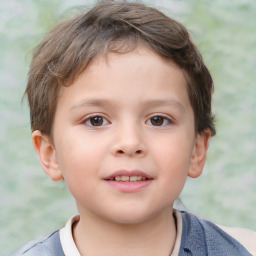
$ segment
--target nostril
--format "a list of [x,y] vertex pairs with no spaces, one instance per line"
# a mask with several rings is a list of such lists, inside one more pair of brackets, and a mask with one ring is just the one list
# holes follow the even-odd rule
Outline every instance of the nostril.
[[134,147],[128,146],[130,147],[126,146],[128,147],[120,147],[111,149],[112,154],[114,154],[116,156],[121,156],[125,155],[130,156],[136,156],[140,157],[144,155],[144,151],[141,147],[141,149],[137,149],[140,147]]
[[[118,150],[117,153],[118,154],[123,154],[126,152],[122,150]],[[135,154],[141,154],[142,152],[142,150],[137,150],[136,149]]]

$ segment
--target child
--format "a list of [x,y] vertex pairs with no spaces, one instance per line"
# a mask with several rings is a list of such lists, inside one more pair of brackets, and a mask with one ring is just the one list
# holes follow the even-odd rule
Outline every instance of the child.
[[112,256],[122,255],[129,256],[143,255],[147,256],[192,255],[256,255],[256,234],[250,230],[224,228],[185,212],[181,212],[173,209],[173,204],[183,188],[187,176],[195,178],[201,175],[204,164],[210,137],[216,134],[210,105],[213,86],[212,78],[196,46],[192,43],[187,31],[182,25],[153,8],[147,7],[141,4],[105,1],[98,4],[88,12],[62,23],[51,30],[36,49],[32,60],[26,92],[29,101],[33,144],[45,172],[52,180],[56,181],[64,179],[77,204],[79,215],[72,217],[63,228],[38,241],[31,241],[14,255],[38,256],[42,255],[97,256],[103,255]]

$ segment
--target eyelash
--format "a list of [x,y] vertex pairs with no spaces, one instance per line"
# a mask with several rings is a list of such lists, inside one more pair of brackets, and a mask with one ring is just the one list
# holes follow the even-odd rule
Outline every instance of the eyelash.
[[[160,114],[155,114],[155,115],[150,117],[146,122],[148,124],[149,124],[148,122],[152,123],[150,125],[158,127],[163,127],[171,124],[172,123],[173,123],[171,119],[167,117]],[[162,123],[161,123],[158,125],[154,125],[152,122],[153,118],[161,118]]]
[[[110,124],[110,123],[106,118],[99,114],[95,114],[95,115],[90,116],[86,118],[83,122],[83,124],[85,124],[91,127],[99,127],[104,126]],[[155,114],[157,115],[151,116],[148,120],[147,118],[146,124],[153,125],[151,126],[161,127],[169,125],[172,123],[173,123],[171,119],[167,117],[160,114]],[[160,118],[160,123],[159,125],[153,124],[152,122],[154,118]],[[92,124],[93,118],[95,122],[100,121],[99,125],[94,125]],[[95,118],[98,118],[102,120],[95,120]],[[159,120],[155,120],[153,121],[158,122]],[[161,122],[162,120],[162,124]]]
[[[83,124],[85,124],[91,127],[99,127],[105,125],[110,124],[110,123],[106,118],[99,114],[95,114],[95,115],[90,116],[86,118],[83,122]],[[94,125],[93,126],[92,121],[95,118],[100,118],[102,121],[103,122],[98,125]]]

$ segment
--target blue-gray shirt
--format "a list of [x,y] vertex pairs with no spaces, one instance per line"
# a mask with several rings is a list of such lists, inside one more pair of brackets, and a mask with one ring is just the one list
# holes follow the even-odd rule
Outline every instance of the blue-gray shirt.
[[[217,226],[213,223],[206,220],[200,219],[194,215],[190,213],[186,212],[182,212],[182,232],[181,243],[179,252],[179,256],[247,256],[251,255],[240,243]],[[31,241],[16,252],[11,256],[65,256],[61,245],[59,231],[56,231],[49,235],[45,238],[39,241]]]

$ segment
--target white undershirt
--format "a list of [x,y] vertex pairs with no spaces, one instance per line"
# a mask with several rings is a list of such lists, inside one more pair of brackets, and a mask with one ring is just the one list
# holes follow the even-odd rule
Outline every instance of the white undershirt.
[[[80,220],[80,215],[75,215],[69,219],[65,226],[60,231],[60,239],[61,243],[65,256],[81,256],[77,248],[73,238],[72,232],[72,228],[73,224]],[[250,230],[239,228],[230,228],[218,225],[223,231],[227,233],[242,244],[253,256],[256,256],[256,232]],[[176,210],[173,210],[173,215],[176,221],[176,225],[177,231],[176,238],[173,250],[170,256],[178,256],[180,248],[182,232],[182,216],[180,212]]]
[[[76,216],[71,217],[66,224],[61,230],[60,228],[60,239],[63,251],[64,251],[65,256],[81,256],[77,248],[73,238],[72,232],[72,228],[73,224],[80,220],[80,216],[78,215],[74,215]],[[175,217],[176,221],[177,232],[176,239],[174,246],[174,248],[170,256],[178,256],[178,253],[180,248],[182,229],[182,217],[180,212],[175,210],[173,212],[173,216]]]

